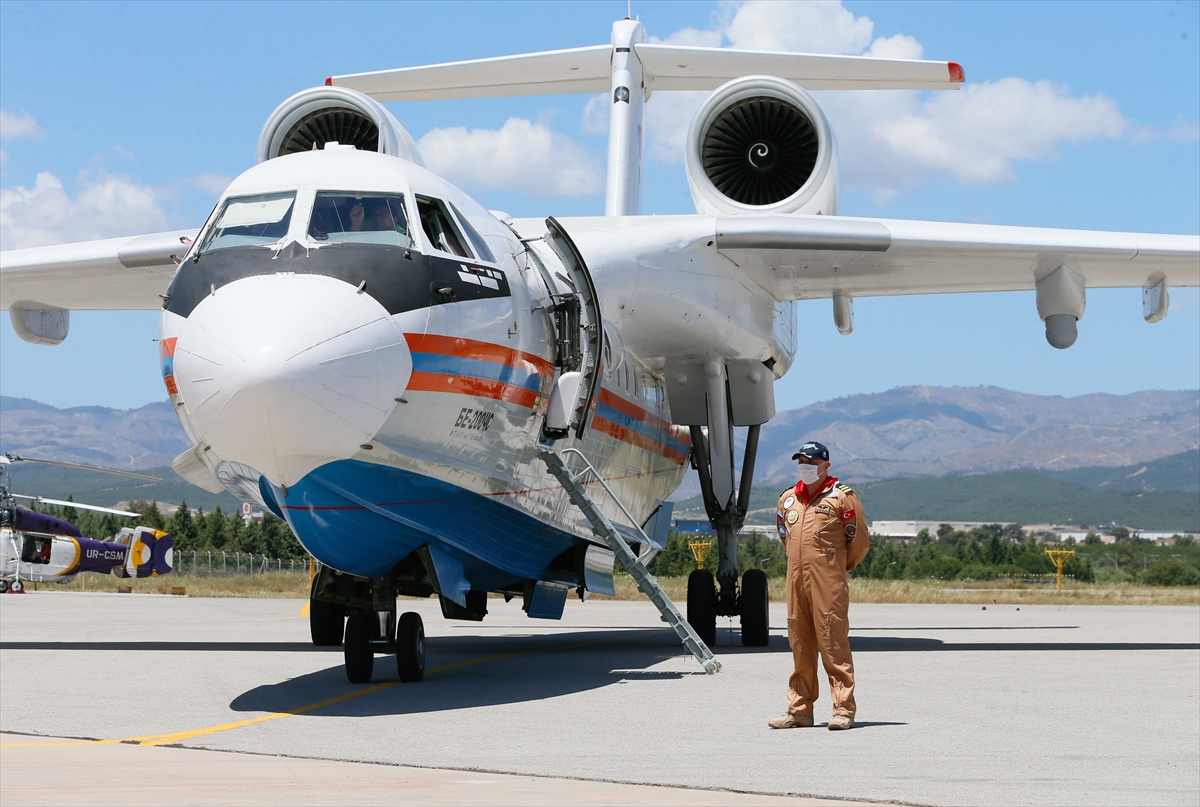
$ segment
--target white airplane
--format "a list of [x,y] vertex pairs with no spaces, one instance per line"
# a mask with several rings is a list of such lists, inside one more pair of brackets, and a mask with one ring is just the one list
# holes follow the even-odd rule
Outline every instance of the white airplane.
[[[343,643],[349,679],[370,680],[375,652],[394,653],[400,678],[419,681],[424,669],[424,632],[418,614],[396,614],[396,595],[438,596],[448,618],[483,619],[489,591],[521,599],[530,617],[559,618],[569,593],[611,592],[614,557],[620,559],[709,672],[720,668],[710,650],[717,615],[740,616],[744,645],[767,644],[766,577],[753,570],[738,580],[736,535],[746,512],[760,426],[774,415],[773,382],[789,371],[797,352],[796,300],[831,299],[835,327],[849,334],[857,296],[1032,290],[1051,345],[1067,349],[1074,341],[1089,287],[1142,287],[1144,319],[1155,323],[1167,313],[1169,286],[1200,286],[1200,237],[840,217],[835,134],[809,89],[958,89],[965,75],[956,63],[683,47],[649,43],[639,21],[616,21],[607,45],[333,77],[286,100],[271,114],[259,138],[256,164],[232,182],[201,229],[14,251],[0,255],[0,299],[21,339],[51,346],[67,338],[70,309],[161,309],[162,374],[193,447],[172,464],[179,475],[209,490],[227,490],[282,517],[321,565],[310,600],[314,642]],[[571,92],[607,94],[612,104],[605,216],[516,220],[489,210],[423,167],[415,143],[382,102]],[[714,90],[690,124],[685,167],[697,214],[642,217],[643,111],[653,91]],[[663,544],[670,518],[669,496],[691,462],[698,470],[708,513],[718,535],[719,569],[690,578],[685,622],[641,565]],[[739,483],[732,446],[738,427],[749,429]]]

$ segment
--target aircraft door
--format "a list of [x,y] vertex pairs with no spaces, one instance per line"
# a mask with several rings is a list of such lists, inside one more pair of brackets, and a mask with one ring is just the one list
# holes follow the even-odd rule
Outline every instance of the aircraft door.
[[602,372],[601,353],[605,340],[598,296],[590,273],[580,253],[565,230],[552,216],[546,221],[548,231],[545,239],[566,270],[566,275],[557,274],[574,293],[565,295],[553,295],[557,362],[562,371],[552,394],[544,431],[547,438],[558,439],[572,432],[581,440],[589,423]]

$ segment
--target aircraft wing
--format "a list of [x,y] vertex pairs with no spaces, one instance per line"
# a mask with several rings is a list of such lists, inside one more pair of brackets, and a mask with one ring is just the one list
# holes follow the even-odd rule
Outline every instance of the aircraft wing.
[[[957,63],[853,56],[764,52],[641,43],[633,46],[644,70],[649,90],[713,90],[732,78],[760,73],[783,77],[811,90],[846,89],[957,89],[964,80],[963,70]],[[530,95],[609,92],[612,79],[612,46],[603,45],[336,76],[326,79],[328,85],[349,87],[382,102]]]
[[1200,286],[1200,236],[1090,231],[900,220],[807,216],[762,216],[715,218],[715,250],[763,282],[777,300],[796,300],[842,293],[856,296],[1032,290],[1041,279],[1064,265],[1085,278],[1087,287],[1136,287],[1165,278],[1170,286]]
[[[740,215],[557,219],[577,241],[595,246],[607,233],[623,240],[642,266],[670,264],[669,253],[690,252],[692,264],[683,271],[720,271],[721,266],[736,266],[778,301],[827,297],[1033,290],[1041,280],[1064,265],[1085,279],[1087,287],[1139,287],[1166,281],[1168,286],[1200,286],[1200,236],[1109,232],[862,218],[797,215]],[[706,268],[691,249],[698,247],[712,256]]]
[[154,234],[0,252],[0,305],[3,309],[44,310],[147,310],[161,308],[162,301],[159,295],[164,293],[176,267],[170,256],[188,251],[182,239],[193,240],[199,231],[193,229]]

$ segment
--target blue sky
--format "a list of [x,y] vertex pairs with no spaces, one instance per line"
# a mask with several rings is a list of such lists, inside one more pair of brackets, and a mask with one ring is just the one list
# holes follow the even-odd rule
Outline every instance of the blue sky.
[[[961,93],[819,94],[839,135],[844,179],[842,213],[900,218],[1196,234],[1200,219],[1200,3],[846,2],[842,4],[634,3],[633,8],[653,37],[729,46],[909,54],[961,62],[971,89]],[[202,222],[225,183],[252,164],[259,129],[279,101],[333,74],[603,43],[626,2],[564,3],[24,3],[0,2],[0,106],[3,110],[0,238],[5,248],[193,226]],[[839,355],[838,377],[795,370],[776,387],[779,408],[910,384],[1000,386],[1028,392],[1065,395],[1200,387],[1200,299],[1195,290],[1173,290],[1171,315],[1153,327],[1142,322],[1138,289],[1091,290],[1077,345],[1063,352],[1047,346],[1031,293],[858,299],[853,335],[838,335],[826,300],[801,304],[801,335],[811,356]],[[392,111],[451,177],[488,207],[531,216],[601,213],[605,132],[584,95],[393,104]],[[156,367],[157,313],[75,312],[70,337],[58,348],[28,346],[0,321],[0,392],[64,406],[95,404],[127,408],[166,398]],[[662,93],[649,100],[646,212],[676,213],[693,211],[677,142],[699,100]],[[946,147],[901,138],[896,122],[916,120]],[[973,108],[1004,110],[1007,125],[982,125]],[[473,144],[446,157],[448,142]]]

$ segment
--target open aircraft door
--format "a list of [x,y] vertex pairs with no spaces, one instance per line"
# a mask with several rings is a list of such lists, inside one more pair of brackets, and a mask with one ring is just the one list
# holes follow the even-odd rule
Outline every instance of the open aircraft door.
[[[557,294],[551,289],[552,306],[551,312],[556,334],[556,365],[561,370],[552,390],[542,431],[545,439],[561,439],[573,432],[577,438],[582,438],[590,421],[602,374],[601,354],[605,343],[605,337],[598,296],[590,273],[579,251],[566,231],[554,218],[546,219],[547,233],[544,240],[558,258],[565,272],[553,272],[562,285],[570,289],[569,293]],[[534,260],[540,262],[535,253],[531,250]]]

